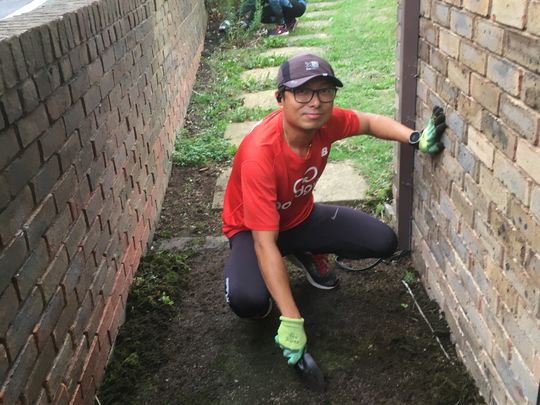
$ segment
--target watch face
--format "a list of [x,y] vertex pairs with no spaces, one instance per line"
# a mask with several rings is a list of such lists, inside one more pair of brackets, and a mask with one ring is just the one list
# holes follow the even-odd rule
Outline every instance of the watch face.
[[410,136],[409,141],[410,144],[415,144],[419,142],[420,138],[420,133],[417,131],[413,131]]

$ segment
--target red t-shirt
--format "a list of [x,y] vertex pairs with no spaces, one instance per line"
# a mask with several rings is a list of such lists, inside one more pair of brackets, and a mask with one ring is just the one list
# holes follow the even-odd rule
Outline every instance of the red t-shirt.
[[334,107],[331,118],[314,136],[309,154],[305,157],[300,157],[290,149],[284,138],[282,128],[282,109],[265,117],[242,141],[234,159],[232,170],[225,193],[222,217],[223,221],[223,233],[229,238],[242,230],[285,230],[295,227],[307,218],[313,207],[313,190],[326,165],[332,142],[358,133],[359,123],[357,116],[353,111]]

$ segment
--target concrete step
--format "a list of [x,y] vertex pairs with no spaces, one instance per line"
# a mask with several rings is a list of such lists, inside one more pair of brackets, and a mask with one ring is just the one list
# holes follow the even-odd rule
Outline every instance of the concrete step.
[[[305,17],[315,20],[316,19],[323,20],[323,19],[331,17],[337,13],[337,10],[327,9],[325,10],[319,10],[310,12],[305,14]],[[302,27],[304,22],[306,21],[302,21]]]
[[316,34],[311,34],[295,36],[289,36],[288,41],[287,41],[289,45],[294,45],[298,43],[303,41],[316,40],[324,40],[329,38],[328,34],[324,33],[318,33]]
[[[314,190],[314,198],[316,202],[327,203],[342,203],[365,200],[366,196],[367,184],[365,180],[349,160],[344,162],[329,162],[326,167]],[[216,182],[212,206],[213,209],[222,209],[225,189],[230,175],[231,170],[230,168],[221,173]]]
[[274,89],[252,93],[244,93],[241,97],[244,101],[244,107],[249,108],[256,108],[258,107],[266,109],[275,109],[279,108],[275,96],[275,90]]
[[232,144],[238,146],[242,140],[252,129],[257,123],[257,121],[248,121],[240,123],[232,123],[228,124],[225,132],[224,137],[227,140]]
[[277,77],[279,66],[274,67],[260,68],[248,70],[241,73],[241,80],[245,82],[250,80],[254,80],[258,82],[263,82],[269,79],[273,79],[277,84]]
[[[293,47],[274,48],[261,53],[261,56],[266,57],[273,57],[280,56],[291,57],[297,54],[304,53],[308,53],[315,54],[319,56],[324,56],[324,49],[320,47],[303,47],[291,46]],[[304,23],[308,24],[309,22]]]
[[331,17],[330,19],[320,20],[307,21],[303,21],[301,25],[302,28],[313,29],[317,29],[317,30],[326,28],[327,27],[331,24]]

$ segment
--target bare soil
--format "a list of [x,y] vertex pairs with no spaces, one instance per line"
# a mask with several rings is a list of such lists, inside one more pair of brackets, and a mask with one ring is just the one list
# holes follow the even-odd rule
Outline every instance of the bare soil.
[[[327,386],[325,393],[315,393],[305,387],[292,367],[288,366],[273,341],[279,322],[279,313],[275,309],[267,319],[256,321],[240,320],[229,310],[224,298],[222,271],[228,252],[226,248],[191,252],[186,263],[190,269],[174,297],[174,307],[156,314],[162,321],[142,322],[137,311],[130,311],[117,340],[117,346],[98,397],[106,404],[419,404],[484,404],[473,382],[456,355],[444,317],[435,303],[429,299],[421,283],[412,281],[411,288],[435,333],[430,330],[401,281],[406,273],[416,274],[408,258],[389,263],[382,263],[373,270],[362,273],[352,273],[339,270],[340,287],[329,292],[313,288],[295,267],[289,266],[293,293],[304,317],[309,349],[325,375]],[[183,236],[220,236],[220,212],[211,210],[215,182],[221,167],[212,164],[203,168],[173,168],[155,239]],[[206,46],[217,46],[215,17],[211,18]],[[436,335],[451,357],[447,359],[436,340]],[[203,63],[197,80],[204,80],[205,71]],[[363,266],[366,262],[356,261],[354,266]],[[139,361],[138,368],[130,370]]]
[[[264,320],[250,321],[237,318],[228,308],[223,295],[222,269],[228,253],[226,248],[193,253],[187,262],[191,270],[187,278],[187,288],[171,322],[167,337],[156,343],[166,359],[133,396],[130,403],[151,404],[257,404],[265,403],[288,404],[484,404],[473,382],[456,355],[444,317],[436,303],[430,300],[421,283],[412,281],[409,285],[435,333],[430,330],[401,281],[407,272],[416,275],[408,257],[389,263],[382,263],[368,272],[354,273],[337,270],[340,277],[340,287],[332,291],[317,290],[308,283],[301,272],[293,266],[289,266],[293,293],[304,317],[309,350],[326,376],[327,388],[324,393],[315,393],[305,387],[292,368],[287,365],[273,341],[279,322],[279,313],[275,310]],[[219,213],[210,209],[218,167],[202,171],[175,167],[173,171],[164,205],[159,230],[167,229],[176,236],[219,235]],[[451,357],[447,359],[436,340],[436,335]],[[365,265],[367,260],[350,263],[359,267]]]

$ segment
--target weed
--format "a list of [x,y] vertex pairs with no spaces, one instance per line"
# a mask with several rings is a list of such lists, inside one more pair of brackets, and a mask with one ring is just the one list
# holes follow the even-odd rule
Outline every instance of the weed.
[[181,166],[199,166],[207,164],[209,161],[222,162],[230,158],[233,154],[234,150],[228,142],[222,137],[215,136],[211,131],[207,131],[196,137],[187,138],[177,137],[173,154],[173,162]]
[[415,273],[412,271],[407,270],[404,275],[403,278],[403,279],[407,284],[412,285],[416,283],[417,282],[417,278]]
[[128,297],[125,323],[121,327],[117,338],[113,355],[107,367],[104,381],[100,388],[99,397],[103,403],[112,404],[121,404],[130,403],[129,399],[134,387],[154,372],[164,361],[165,354],[160,351],[160,342],[164,342],[168,336],[171,316],[178,310],[174,308],[181,300],[182,291],[187,287],[186,279],[189,269],[186,263],[187,255],[161,251],[157,251],[149,254],[142,259]]

